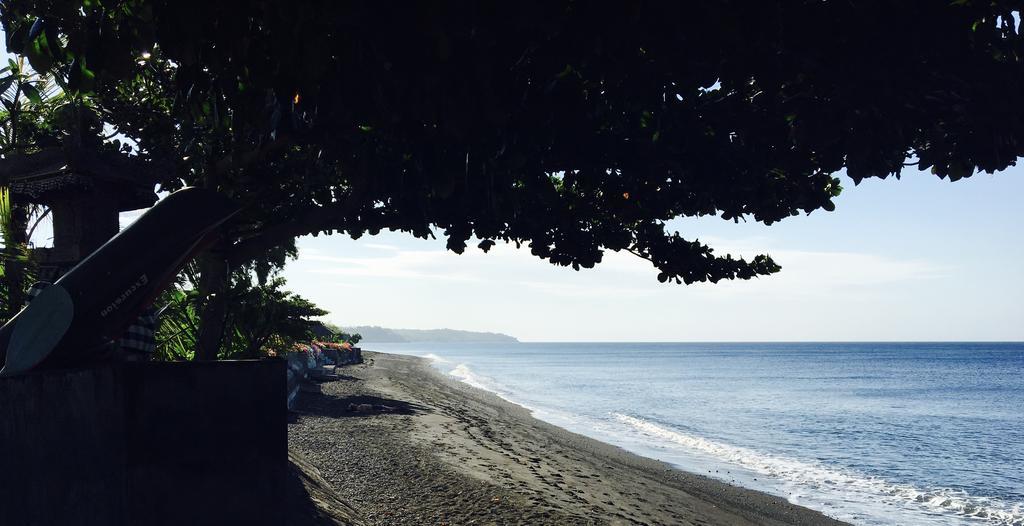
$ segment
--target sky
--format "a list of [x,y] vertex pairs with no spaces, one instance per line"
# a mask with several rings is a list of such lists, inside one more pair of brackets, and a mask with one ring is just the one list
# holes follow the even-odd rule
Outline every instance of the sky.
[[[709,243],[717,252],[746,256],[768,253],[784,268],[780,274],[753,280],[691,285],[660,284],[650,264],[631,255],[610,253],[596,269],[578,271],[554,266],[512,246],[498,245],[487,254],[472,248],[461,256],[444,250],[444,240],[419,240],[403,233],[387,233],[354,241],[341,235],[300,238],[298,259],[285,268],[289,288],[331,312],[325,319],[343,326],[374,325],[396,328],[448,328],[505,333],[529,341],[1024,341],[1024,214],[1024,168],[1015,167],[996,175],[982,174],[953,183],[908,167],[901,180],[868,180],[855,187],[847,177],[835,211],[794,217],[769,227],[755,223],[736,224],[712,218],[674,220],[670,226],[687,236]],[[139,213],[127,213],[121,221],[126,225]]]
[[769,226],[710,218],[673,220],[671,227],[710,244],[718,252],[746,256],[768,253],[783,267],[782,273],[753,280],[689,285],[660,284],[650,264],[631,255],[610,253],[596,269],[576,271],[550,264],[510,245],[499,245],[486,254],[473,248],[461,256],[445,251],[443,240],[423,241],[401,233],[387,233],[354,241],[342,236],[303,237],[298,241],[300,256],[284,271],[290,288],[332,312],[326,319],[344,326],[375,325],[398,328],[448,328],[501,332],[529,341],[1018,341],[1024,339],[1024,220],[1019,196],[1024,194],[1024,167],[993,175],[982,174],[953,183],[909,168],[900,180],[868,180],[855,187],[847,177],[835,212],[820,211]]

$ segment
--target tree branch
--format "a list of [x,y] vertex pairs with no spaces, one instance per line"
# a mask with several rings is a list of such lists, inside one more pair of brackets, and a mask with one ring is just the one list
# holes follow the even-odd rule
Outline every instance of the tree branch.
[[321,207],[310,210],[290,221],[272,226],[260,234],[232,245],[227,251],[227,259],[230,266],[236,268],[258,257],[273,248],[300,236],[313,233],[324,229],[330,220],[334,219],[345,206],[341,204],[336,204],[329,207]]

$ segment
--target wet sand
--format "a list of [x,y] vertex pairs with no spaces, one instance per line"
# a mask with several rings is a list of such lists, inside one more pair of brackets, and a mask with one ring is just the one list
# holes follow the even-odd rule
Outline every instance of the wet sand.
[[734,486],[699,475],[687,473],[537,420],[523,408],[459,382],[433,369],[426,360],[412,357],[365,352],[367,363],[338,369],[335,377],[308,385],[301,393],[289,426],[289,447],[317,469],[339,498],[361,516],[353,523],[373,525],[456,525],[479,524],[568,525],[828,525],[841,523],[778,497]]

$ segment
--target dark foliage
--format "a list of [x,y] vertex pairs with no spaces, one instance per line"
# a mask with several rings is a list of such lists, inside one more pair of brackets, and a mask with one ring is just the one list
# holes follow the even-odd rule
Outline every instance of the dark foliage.
[[10,50],[24,51],[36,69],[53,71],[71,91],[93,93],[125,135],[138,139],[143,155],[173,157],[181,179],[164,183],[168,189],[186,182],[219,188],[250,206],[250,229],[232,239],[231,259],[242,262],[298,234],[339,230],[356,237],[390,227],[429,237],[434,226],[444,231],[450,249],[460,253],[474,237],[485,251],[498,240],[527,244],[534,254],[561,266],[590,267],[601,261],[603,250],[626,250],[653,261],[661,279],[687,282],[754,277],[779,270],[765,255],[749,261],[714,255],[709,247],[665,231],[664,221],[677,216],[716,215],[728,220],[748,218],[768,224],[796,214],[831,208],[840,188],[833,174],[844,168],[853,180],[898,175],[909,157],[939,176],[956,179],[1013,165],[1024,147],[1022,40],[1013,14],[1021,2],[981,1],[542,2],[412,3],[314,1],[4,0],[1,7]]

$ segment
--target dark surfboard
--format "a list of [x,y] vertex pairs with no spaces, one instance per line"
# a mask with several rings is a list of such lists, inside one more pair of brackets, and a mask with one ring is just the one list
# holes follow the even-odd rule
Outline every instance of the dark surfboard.
[[222,195],[205,189],[187,188],[170,194],[142,215],[133,223],[44,290],[25,308],[0,329],[0,357],[5,363],[0,375],[8,376],[33,370],[71,366],[95,360],[106,342],[119,338],[126,328],[174,277],[185,263],[215,240],[218,227],[238,211],[237,207]]

